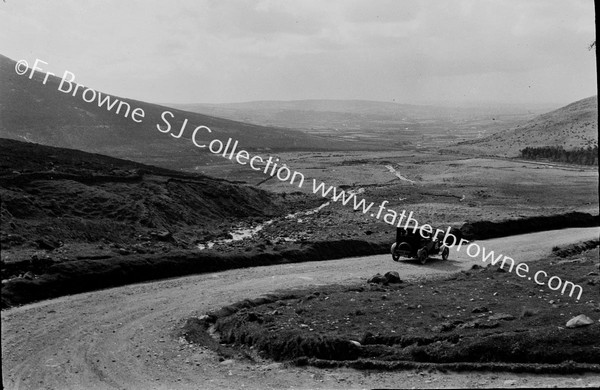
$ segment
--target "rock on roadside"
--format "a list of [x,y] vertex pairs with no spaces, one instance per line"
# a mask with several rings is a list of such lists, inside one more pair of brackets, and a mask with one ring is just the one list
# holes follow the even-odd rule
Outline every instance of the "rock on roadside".
[[382,276],[379,272],[367,280],[367,283],[383,284],[396,283],[402,283],[402,281],[400,277],[398,272],[394,271],[391,271]]
[[569,328],[574,328],[586,326],[593,324],[594,322],[592,319],[583,314],[581,314],[577,316],[572,318],[567,322],[566,327]]

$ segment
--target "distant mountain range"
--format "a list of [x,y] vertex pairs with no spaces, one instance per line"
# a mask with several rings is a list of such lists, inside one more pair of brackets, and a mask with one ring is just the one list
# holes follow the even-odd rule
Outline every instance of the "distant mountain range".
[[345,119],[356,117],[360,122],[367,118],[372,118],[374,122],[384,120],[394,120],[408,123],[437,120],[448,120],[461,118],[461,120],[494,116],[498,119],[508,116],[513,117],[521,116],[526,117],[532,114],[546,112],[550,106],[546,105],[537,106],[533,109],[524,107],[522,105],[482,104],[476,106],[460,107],[425,105],[401,104],[393,102],[387,102],[363,100],[315,100],[275,101],[259,101],[236,103],[212,104],[173,104],[172,106],[189,111],[212,115],[259,124],[272,123],[278,126],[297,128],[308,128],[322,116],[330,119],[337,114],[344,114]]
[[508,129],[480,139],[460,143],[452,149],[475,154],[496,155],[510,157],[518,156],[524,147],[561,146],[568,150],[598,145],[598,96],[593,96],[578,101],[548,113],[540,115],[531,120]]
[[[568,148],[597,144],[597,96],[542,115],[546,110],[539,106],[533,109],[516,105],[481,105],[467,108],[426,106],[359,100],[327,100],[265,101],[223,104],[179,104],[175,108],[98,93],[98,99],[86,103],[80,94],[72,96],[58,90],[60,78],[52,76],[43,84],[44,73],[38,73],[32,79],[15,73],[15,61],[0,55],[0,137],[33,142],[52,146],[73,148],[170,168],[191,169],[203,164],[218,162],[222,158],[194,146],[190,139],[192,130],[197,126],[207,126],[213,131],[201,138],[206,142],[216,138],[226,142],[229,137],[239,141],[239,148],[258,153],[275,153],[286,151],[429,149],[449,148],[470,153],[515,156],[523,147],[562,145]],[[145,115],[141,124],[100,104],[101,96],[112,101],[123,101],[144,111]],[[157,130],[156,125],[166,126],[160,115],[169,110],[174,117],[168,117],[174,133],[178,133],[184,121],[188,119],[187,131],[180,140]]]
[[547,105],[537,106],[532,109],[520,105],[482,104],[475,106],[461,107],[403,104],[388,102],[361,100],[296,100],[294,101],[259,101],[239,103],[213,104],[175,104],[174,106],[185,110],[258,124],[303,129],[312,129],[337,127],[339,130],[357,128],[368,124],[368,128],[391,127],[402,129],[406,126],[435,122],[443,122],[449,125],[467,121],[479,121],[493,118],[499,122],[526,119],[550,109]]
[[[131,110],[137,107],[142,108],[146,115],[141,123],[136,123],[129,117],[107,110],[106,105],[99,107],[99,102],[95,100],[89,103],[83,100],[80,92],[74,97],[69,94],[58,91],[60,78],[52,76],[43,84],[44,73],[37,72],[31,80],[25,75],[18,75],[15,71],[15,61],[0,55],[0,83],[2,90],[0,94],[0,137],[29,141],[52,146],[72,148],[176,168],[181,165],[172,161],[183,158],[208,159],[217,157],[195,147],[189,138],[192,129],[201,125],[209,127],[212,131],[211,137],[226,141],[230,137],[239,141],[241,149],[262,151],[307,150],[338,150],[361,149],[361,145],[351,141],[337,140],[287,129],[255,125],[189,112],[149,103],[102,94],[102,96],[125,101],[131,105]],[[187,139],[176,139],[157,130],[156,124],[166,127],[160,116],[166,110],[171,111],[175,118],[168,117],[174,133],[178,132],[184,120],[188,119],[187,133],[182,137]],[[125,106],[120,112],[125,112]],[[87,96],[91,99],[92,93]]]
[[322,135],[341,140],[348,139],[368,144],[406,149],[422,148],[433,149],[461,141],[470,140],[505,129],[530,119],[557,106],[539,105],[530,107],[514,104],[495,104],[479,103],[464,107],[402,104],[391,102],[360,100],[298,100],[294,101],[259,101],[239,103],[213,104],[175,104],[174,106],[181,109],[265,126],[276,126],[301,130],[309,134]]

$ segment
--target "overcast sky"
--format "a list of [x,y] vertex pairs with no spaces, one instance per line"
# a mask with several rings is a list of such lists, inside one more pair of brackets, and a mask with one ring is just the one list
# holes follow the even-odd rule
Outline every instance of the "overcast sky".
[[48,70],[61,74],[65,69],[73,72],[80,83],[113,94],[147,101],[180,103],[201,102],[210,103],[261,100],[326,99],[363,99],[409,103],[486,101],[516,103],[566,103],[597,94],[595,52],[586,48],[595,38],[593,0],[438,0],[434,1],[368,0],[281,0],[231,1],[216,0],[158,1],[7,0],[0,4],[0,53],[15,60],[24,59],[31,62],[38,58],[49,63]]

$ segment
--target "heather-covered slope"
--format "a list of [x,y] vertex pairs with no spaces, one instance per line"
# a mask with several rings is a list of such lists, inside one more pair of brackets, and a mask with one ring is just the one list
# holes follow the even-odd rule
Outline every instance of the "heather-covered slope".
[[[125,100],[131,107],[132,112],[136,108],[142,108],[146,116],[139,123],[123,115],[125,108],[116,114],[116,105],[110,112],[105,105],[99,107],[98,99],[89,103],[82,99],[81,90],[74,96],[58,91],[61,75],[48,77],[47,83],[43,85],[44,73],[36,72],[31,80],[25,75],[18,75],[15,71],[15,61],[0,55],[0,83],[2,90],[0,94],[0,137],[29,141],[52,146],[72,148],[172,167],[181,167],[175,160],[204,160],[217,157],[195,147],[190,140],[192,130],[197,126],[208,126],[213,134],[205,134],[201,139],[208,141],[217,138],[225,141],[230,137],[239,141],[240,148],[251,150],[276,151],[287,150],[344,150],[358,148],[357,143],[333,140],[292,130],[254,125],[170,108],[154,104],[108,95],[111,100]],[[161,118],[162,112],[169,110],[175,117],[167,117],[176,135],[184,122],[188,118],[187,131],[180,140],[157,130],[156,125],[166,126]],[[103,97],[108,96],[101,92]]]
[[520,150],[526,147],[561,146],[568,150],[591,146],[598,145],[598,100],[597,95],[578,101],[556,110],[539,116],[534,119],[505,131],[499,132],[484,138],[460,143],[452,149],[470,153],[507,156],[511,157],[519,155]]
[[246,218],[264,218],[283,213],[292,201],[285,203],[279,196],[258,189],[200,175],[185,174],[96,154],[5,139],[0,139],[0,181],[2,250],[14,247],[44,247],[66,243],[112,243],[153,247],[152,242],[158,239],[188,248],[197,240],[202,239]]

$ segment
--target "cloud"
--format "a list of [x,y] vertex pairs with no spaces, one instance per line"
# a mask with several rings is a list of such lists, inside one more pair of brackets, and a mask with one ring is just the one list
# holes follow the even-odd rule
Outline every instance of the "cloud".
[[[12,38],[3,43],[4,54],[17,59],[44,59],[54,71],[71,70],[87,85],[125,96],[155,101],[187,102],[192,101],[237,101],[258,99],[345,98],[414,101],[427,100],[440,95],[459,100],[465,97],[490,100],[567,101],[596,93],[595,56],[585,48],[595,38],[594,3],[590,0],[421,0],[415,1],[367,0],[267,0],[245,1],[218,0],[146,1],[85,1],[67,0],[59,2],[23,0],[0,5],[0,34]],[[538,86],[533,94],[529,84]]]

